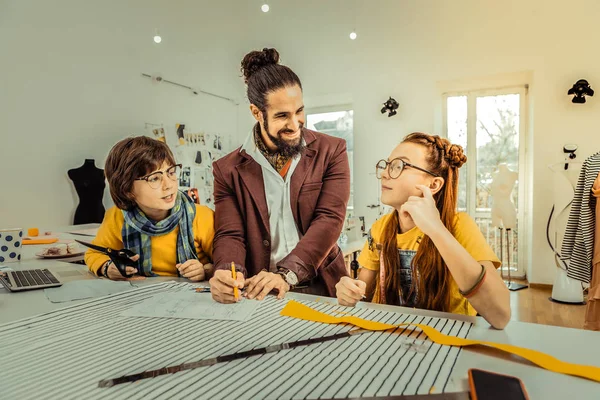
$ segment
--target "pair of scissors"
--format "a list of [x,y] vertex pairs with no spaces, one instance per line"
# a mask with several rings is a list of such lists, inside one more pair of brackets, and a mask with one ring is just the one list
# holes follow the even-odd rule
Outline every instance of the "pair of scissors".
[[77,240],[75,241],[87,247],[100,252],[104,254],[109,256],[111,260],[118,270],[123,277],[129,278],[133,276],[133,274],[127,274],[126,269],[127,265],[137,269],[137,261],[133,261],[129,258],[136,255],[134,252],[128,249],[115,250],[110,248],[98,246],[93,244]]

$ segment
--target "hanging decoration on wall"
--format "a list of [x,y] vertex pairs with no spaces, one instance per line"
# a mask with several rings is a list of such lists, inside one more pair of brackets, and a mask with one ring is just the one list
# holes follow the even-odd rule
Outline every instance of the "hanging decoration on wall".
[[162,83],[163,82],[183,88],[190,90],[194,95],[198,95],[200,93],[218,98],[232,102],[235,105],[240,105],[236,100],[226,97],[209,92],[205,91],[175,82],[165,79],[159,75],[150,75],[145,73],[141,73],[142,77],[150,78],[154,84]]
[[397,110],[399,106],[399,104],[395,99],[390,96],[388,100],[382,104],[385,106],[381,109],[381,113],[384,114],[388,111],[388,117],[391,117],[397,114]]
[[574,95],[572,102],[575,103],[582,104],[586,102],[585,96],[590,96],[590,97],[594,95],[594,90],[590,86],[587,80],[581,79],[574,84],[572,88],[568,90],[568,95]]

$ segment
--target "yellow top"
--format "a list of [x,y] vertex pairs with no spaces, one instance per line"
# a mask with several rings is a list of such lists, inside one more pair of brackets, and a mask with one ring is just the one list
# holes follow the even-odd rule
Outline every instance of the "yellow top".
[[[474,220],[467,213],[458,213],[456,217],[454,237],[469,253],[476,261],[491,261],[497,269],[500,265],[500,261],[486,241]],[[387,214],[374,223],[371,229],[371,235],[374,241],[373,250],[369,250],[369,243],[367,242],[360,254],[358,261],[361,267],[374,271],[378,271],[380,267],[380,262],[379,251],[376,247],[376,243],[380,245],[384,227],[393,214]],[[416,253],[423,233],[418,227],[414,228],[404,233],[397,235],[397,248],[405,253]],[[466,298],[460,294],[458,286],[454,281],[451,291],[451,297],[450,312],[458,314],[473,315],[477,314]],[[399,276],[410,276],[410,274],[404,273]]]
[[[151,237],[152,260],[152,271],[156,274],[162,276],[177,276],[177,270],[175,266],[177,262],[176,248],[179,226],[172,231],[164,235]],[[196,213],[193,223],[194,241],[199,261],[204,264],[212,262],[213,239],[215,234],[214,223],[214,212],[208,207],[201,205],[196,205]],[[124,218],[122,211],[116,207],[112,207],[106,213],[93,244],[114,249],[120,249],[124,247],[121,234]],[[110,257],[94,250],[90,249],[85,253],[85,262],[91,272],[97,275],[100,268]]]

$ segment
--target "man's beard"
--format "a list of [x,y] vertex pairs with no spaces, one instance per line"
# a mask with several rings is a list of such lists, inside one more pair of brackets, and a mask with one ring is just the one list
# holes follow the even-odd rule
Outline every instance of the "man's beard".
[[304,149],[304,137],[303,124],[300,122],[299,127],[301,133],[299,138],[292,141],[287,140],[283,138],[283,134],[288,133],[293,133],[295,132],[288,129],[283,129],[278,132],[276,136],[272,135],[269,130],[267,119],[264,119],[264,129],[268,136],[271,141],[277,148],[276,152],[282,156],[287,158],[291,158],[301,153]]

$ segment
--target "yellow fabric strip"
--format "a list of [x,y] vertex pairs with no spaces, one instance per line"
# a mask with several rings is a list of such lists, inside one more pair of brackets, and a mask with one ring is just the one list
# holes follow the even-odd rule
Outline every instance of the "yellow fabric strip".
[[58,238],[38,239],[29,239],[25,238],[22,240],[22,244],[25,245],[47,244],[51,244],[59,241],[59,239]]
[[563,374],[577,376],[600,382],[600,367],[582,365],[564,362],[544,353],[512,345],[483,341],[467,339],[446,335],[429,326],[420,324],[405,324],[393,325],[367,320],[353,316],[344,316],[338,317],[322,313],[291,299],[282,310],[280,315],[316,322],[331,324],[348,323],[367,330],[382,331],[405,326],[412,326],[420,328],[430,340],[437,344],[451,346],[459,346],[482,345],[498,349],[521,357],[541,367],[551,371]]

